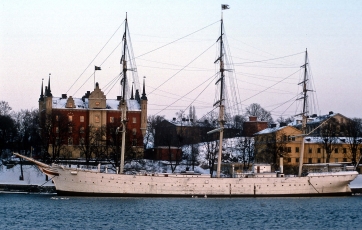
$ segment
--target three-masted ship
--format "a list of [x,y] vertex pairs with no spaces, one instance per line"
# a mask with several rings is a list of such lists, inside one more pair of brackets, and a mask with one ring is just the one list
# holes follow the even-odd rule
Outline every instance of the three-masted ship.
[[[55,164],[48,165],[28,157],[18,154],[14,154],[20,157],[33,162],[39,167],[42,172],[49,176],[53,181],[58,195],[101,196],[115,196],[124,197],[128,196],[135,197],[139,196],[144,197],[148,196],[155,197],[231,197],[254,196],[252,197],[264,196],[315,196],[338,195],[351,195],[351,190],[349,184],[359,174],[355,171],[348,171],[316,173],[310,173],[306,176],[290,177],[279,172],[271,173],[256,172],[230,178],[221,177],[220,173],[221,167],[221,160],[218,161],[217,170],[217,175],[214,179],[208,175],[191,172],[179,173],[140,173],[133,175],[129,175],[123,174],[124,158],[124,145],[122,149],[119,173],[103,173],[99,171],[73,168]],[[218,41],[220,45],[220,55],[217,60],[220,64],[218,84],[220,88],[220,93],[219,100],[213,105],[219,107],[219,128],[210,132],[219,132],[220,136],[219,140],[222,147],[224,124],[224,86],[225,82],[224,75],[223,19],[221,19],[221,33]],[[122,121],[124,124],[127,105],[123,100],[122,109]],[[125,59],[122,59],[123,76],[126,77],[127,63]],[[218,159],[221,159],[221,153],[222,149],[220,146],[218,155]],[[306,110],[302,114],[305,123]],[[121,130],[124,139],[125,130]],[[300,162],[303,163],[303,157],[301,156]],[[304,93],[307,93],[306,86]],[[123,139],[122,144],[126,143]],[[127,19],[125,25],[127,28]]]

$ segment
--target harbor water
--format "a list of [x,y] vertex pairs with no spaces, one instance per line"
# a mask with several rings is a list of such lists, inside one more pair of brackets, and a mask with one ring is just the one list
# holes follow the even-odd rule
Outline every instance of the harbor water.
[[0,193],[0,229],[7,229],[362,229],[362,196],[357,195],[348,197],[274,198],[206,198],[202,197],[194,198],[107,198],[81,197],[64,197],[46,194],[26,194]]

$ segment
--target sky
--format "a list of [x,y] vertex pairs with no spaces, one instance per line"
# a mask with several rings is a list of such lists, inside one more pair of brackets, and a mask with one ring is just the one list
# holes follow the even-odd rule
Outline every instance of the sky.
[[[213,63],[218,57],[216,41],[220,35],[221,4],[228,4],[230,9],[223,11],[224,33],[230,60],[235,64],[229,71],[234,79],[227,90],[238,98],[238,111],[232,113],[243,113],[248,105],[257,103],[271,112],[274,118],[292,116],[301,112],[300,103],[294,102],[301,90],[298,86],[302,79],[306,48],[308,52],[308,62],[313,102],[310,106],[310,113],[327,114],[330,110],[348,117],[362,117],[361,77],[362,69],[362,24],[362,1],[315,1],[309,0],[297,1],[177,1],[106,1],[16,1],[0,0],[0,79],[0,100],[7,101],[14,111],[25,109],[37,109],[42,80],[46,85],[51,72],[51,89],[54,97],[65,93],[69,96],[82,97],[86,91],[93,91],[94,78],[109,98],[116,98],[120,93],[119,81],[113,82],[120,72],[121,45],[126,12],[139,81],[145,76],[149,115],[165,115],[169,120],[180,110],[188,110],[190,105],[195,106],[197,116],[201,117],[213,108],[215,100],[215,74],[218,67]],[[93,77],[95,65],[103,67]],[[107,87],[111,81],[112,87]]]

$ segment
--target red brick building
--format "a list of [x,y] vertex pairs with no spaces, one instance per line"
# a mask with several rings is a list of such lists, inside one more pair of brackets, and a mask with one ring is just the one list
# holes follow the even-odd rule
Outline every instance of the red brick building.
[[143,91],[141,97],[137,89],[133,97],[133,87],[130,99],[122,100],[121,95],[114,99],[107,99],[97,82],[94,90],[92,92],[88,91],[82,98],[74,98],[65,94],[60,97],[54,97],[51,92],[49,79],[48,84],[45,88],[45,92],[43,95],[43,84],[41,90],[41,94],[39,100],[39,109],[41,124],[41,133],[46,142],[45,147],[53,158],[69,157],[76,158],[83,157],[87,152],[92,158],[99,154],[114,154],[119,152],[121,136],[120,132],[121,128],[121,107],[123,100],[127,108],[126,116],[127,120],[126,127],[126,151],[132,152],[136,156],[143,156],[144,149],[143,144],[143,137],[145,134],[147,126],[147,98],[145,92],[145,82],[143,82]]
[[249,119],[249,121],[245,121],[243,124],[243,136],[246,137],[251,137],[256,133],[267,128],[268,128],[268,122],[266,121],[257,121],[257,117],[253,116],[250,116]]

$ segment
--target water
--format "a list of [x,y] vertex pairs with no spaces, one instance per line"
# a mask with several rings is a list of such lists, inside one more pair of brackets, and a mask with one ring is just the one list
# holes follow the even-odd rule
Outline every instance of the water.
[[220,199],[210,198],[104,198],[82,197],[59,197],[54,195],[40,194],[0,194],[0,229],[142,229],[362,229],[362,196],[340,197],[305,198],[225,198]]

